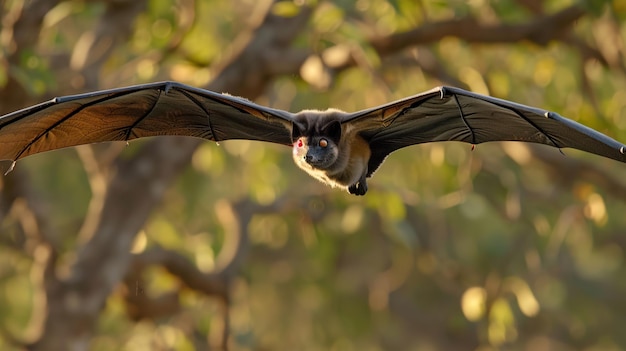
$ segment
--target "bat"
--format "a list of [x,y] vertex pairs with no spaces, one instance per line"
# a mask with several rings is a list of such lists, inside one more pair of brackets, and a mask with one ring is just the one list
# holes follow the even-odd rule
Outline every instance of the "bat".
[[217,142],[230,139],[258,140],[290,146],[296,165],[318,180],[331,186],[348,190],[350,194],[363,195],[368,191],[366,178],[371,177],[390,153],[404,147],[428,142],[459,141],[474,145],[492,141],[521,141],[548,145],[559,149],[574,148],[626,163],[626,147],[621,143],[595,130],[552,112],[451,87],[440,87],[390,103],[352,113],[331,109],[325,111],[309,110],[294,113],[262,106],[245,99],[188,86],[177,82],[159,82],[56,98],[0,117],[0,159],[13,161],[12,168],[17,160],[33,154],[76,145],[112,141],[127,141],[138,138],[165,135],[191,136]]

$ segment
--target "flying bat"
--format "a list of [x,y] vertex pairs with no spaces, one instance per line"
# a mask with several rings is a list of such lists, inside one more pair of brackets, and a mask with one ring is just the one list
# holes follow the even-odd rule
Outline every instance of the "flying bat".
[[216,141],[235,139],[257,140],[291,146],[295,164],[317,179],[331,186],[346,189],[352,194],[364,195],[368,189],[366,179],[376,171],[390,153],[404,147],[428,142],[459,141],[474,145],[491,141],[517,141],[543,144],[558,148],[574,148],[626,163],[626,147],[621,143],[597,131],[552,112],[451,87],[440,87],[390,103],[352,113],[331,109],[325,111],[309,110],[294,113],[262,106],[242,98],[201,89],[174,82],[159,82],[56,98],[0,117],[0,159],[16,161],[29,155],[76,145],[110,141],[123,141],[150,136],[173,135],[196,137]]

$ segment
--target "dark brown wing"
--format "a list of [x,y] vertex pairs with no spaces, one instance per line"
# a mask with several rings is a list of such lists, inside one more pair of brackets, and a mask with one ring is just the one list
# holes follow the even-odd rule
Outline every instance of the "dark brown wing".
[[626,147],[621,143],[599,132],[552,112],[474,93],[457,88],[439,87],[421,94],[375,108],[354,113],[348,116],[343,122],[353,124],[369,142],[372,150],[368,171],[368,177],[380,166],[389,153],[406,146],[423,143],[442,141],[459,141],[476,144],[492,141],[518,141],[544,144],[559,148],[574,148],[617,160],[626,163]]
[[164,135],[190,136],[217,141],[229,139],[250,139],[290,145],[293,115],[285,111],[266,108],[244,99],[192,87],[174,82],[162,82],[62,97],[0,117],[0,159],[14,161],[33,154],[76,145],[108,141],[126,141],[137,138]]

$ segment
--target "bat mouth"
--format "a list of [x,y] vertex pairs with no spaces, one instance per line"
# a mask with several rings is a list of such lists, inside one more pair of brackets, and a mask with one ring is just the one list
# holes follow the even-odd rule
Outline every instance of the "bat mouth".
[[323,164],[322,160],[320,160],[310,155],[305,155],[303,158],[304,161],[308,164],[315,167],[316,166]]

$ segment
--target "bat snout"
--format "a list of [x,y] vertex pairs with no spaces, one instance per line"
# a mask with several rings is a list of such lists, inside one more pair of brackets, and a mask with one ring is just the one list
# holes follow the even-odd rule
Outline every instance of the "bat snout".
[[311,166],[316,168],[320,168],[324,166],[325,162],[325,160],[315,155],[310,154],[312,153],[307,153],[303,158],[304,161]]
[[325,168],[325,162],[317,157],[311,155],[307,155],[302,159],[310,166],[317,169],[321,169]]

